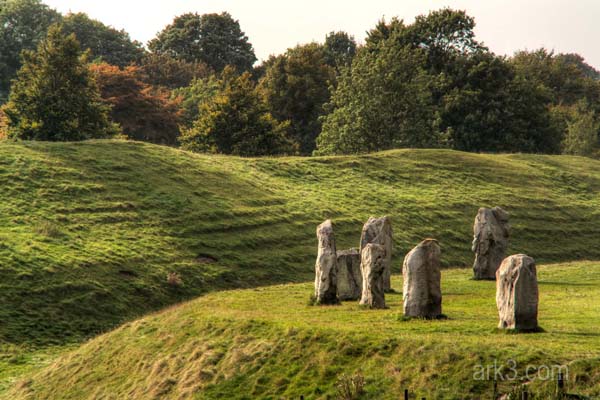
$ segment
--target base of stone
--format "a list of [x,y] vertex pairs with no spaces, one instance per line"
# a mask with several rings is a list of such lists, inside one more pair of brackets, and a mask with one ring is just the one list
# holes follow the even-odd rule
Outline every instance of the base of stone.
[[546,332],[542,327],[538,326],[539,327],[528,329],[510,329],[496,328],[497,333],[510,334],[525,334],[538,333],[542,333]]
[[470,279],[474,281],[496,281],[496,279],[495,277],[493,278],[490,277],[490,278],[471,277]]
[[404,315],[399,318],[399,320],[403,321],[420,320],[428,320],[432,321],[437,320],[447,320],[451,319],[446,315],[444,314],[439,314],[441,315],[428,317],[408,316]]
[[308,304],[310,306],[334,306],[341,305],[341,301],[336,297],[337,298],[328,299],[325,301],[318,301],[315,295],[311,295],[309,299]]
[[363,309],[376,310],[386,310],[390,308],[391,307],[386,306],[383,308],[379,307],[375,307],[368,304],[359,304],[359,308]]

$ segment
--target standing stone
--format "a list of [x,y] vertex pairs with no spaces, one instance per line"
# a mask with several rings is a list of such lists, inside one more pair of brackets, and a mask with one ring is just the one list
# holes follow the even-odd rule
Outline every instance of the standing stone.
[[317,227],[318,249],[318,253],[315,268],[315,300],[317,304],[335,304],[339,302],[337,297],[336,274],[336,265],[337,261],[335,240],[332,221],[328,220]]
[[362,251],[368,243],[378,244],[384,247],[385,252],[384,259],[384,267],[383,286],[385,291],[387,292],[391,291],[391,272],[393,245],[393,235],[390,217],[385,217],[377,218],[371,217],[363,227],[360,243],[360,250]]
[[538,315],[538,298],[539,297],[535,260],[527,255],[520,254],[511,256],[504,260],[497,272],[497,290],[496,299],[499,315],[499,329],[535,330],[538,326],[537,313]]
[[363,283],[362,292],[361,305],[369,305],[371,308],[382,309],[386,308],[385,302],[384,287],[385,259],[386,253],[385,249],[382,245],[370,243],[365,246],[361,253],[361,267]]
[[351,250],[337,251],[337,284],[338,298],[343,301],[352,300],[358,300],[361,298],[362,288],[362,278],[360,253],[359,253],[358,249],[349,249]]
[[441,281],[440,262],[441,250],[437,241],[433,239],[426,239],[408,253],[404,260],[403,269],[403,274],[404,284],[403,288],[404,310],[404,315],[409,317],[432,318],[436,318],[442,316],[442,304]]
[[510,228],[508,223],[509,217],[508,213],[499,207],[496,207],[492,209],[480,208],[474,223],[474,239],[472,245],[472,250],[475,254],[475,259],[473,267],[474,273],[474,278],[478,280],[494,280],[496,276],[496,271],[504,259],[508,244],[509,232]]

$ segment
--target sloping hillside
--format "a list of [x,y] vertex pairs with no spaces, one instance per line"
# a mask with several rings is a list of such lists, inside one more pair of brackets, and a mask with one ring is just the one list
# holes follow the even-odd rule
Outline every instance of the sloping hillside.
[[[362,224],[370,215],[389,214],[393,220],[396,244],[396,272],[404,253],[423,237],[432,236],[441,240],[446,266],[470,265],[471,226],[478,207],[499,205],[511,212],[513,229],[512,252],[524,251],[542,262],[581,259],[600,259],[600,196],[600,162],[582,158],[522,155],[481,155],[439,150],[401,150],[359,157],[255,159],[197,155],[152,145],[113,140],[66,144],[0,142],[0,336],[4,343],[60,344],[92,335],[139,315],[211,290],[310,280],[314,265],[316,225],[326,218],[334,218],[339,248],[357,246]],[[182,285],[170,285],[166,274],[179,273]]]
[[[348,377],[363,376],[366,392],[360,399],[399,399],[405,388],[411,389],[411,398],[446,399],[492,399],[494,371],[476,376],[477,371],[496,364],[507,380],[499,383],[499,391],[505,394],[521,383],[528,383],[534,399],[551,399],[557,372],[561,367],[568,377],[567,390],[572,393],[600,396],[600,338],[596,324],[600,317],[600,309],[595,304],[600,292],[600,264],[595,262],[552,265],[539,268],[540,296],[540,323],[544,329],[543,333],[520,335],[501,333],[494,330],[497,323],[494,282],[473,281],[469,270],[448,270],[443,273],[444,311],[450,319],[435,321],[403,320],[402,315],[402,294],[387,295],[388,310],[364,310],[354,302],[332,307],[312,307],[307,305],[311,284],[282,285],[256,289],[228,291],[212,294],[131,323],[89,342],[40,371],[22,378],[3,398],[16,399],[296,399],[344,399],[336,395],[336,383]],[[392,282],[396,288],[402,287],[399,277]]]
[[600,258],[600,197],[600,162],[584,158],[525,155],[480,155],[441,150],[401,150],[355,157],[257,159],[196,155],[165,147],[121,141],[96,141],[64,144],[0,142],[0,372],[0,390],[16,376],[53,358],[54,354],[132,318],[214,290],[311,280],[314,266],[316,225],[326,218],[334,218],[339,248],[356,247],[363,222],[371,215],[391,215],[394,225],[396,248],[394,268],[398,273],[402,256],[423,237],[434,236],[442,242],[445,266],[468,266],[471,262],[470,246],[472,221],[479,206],[504,206],[512,215],[513,236],[510,252],[527,252],[541,262]]

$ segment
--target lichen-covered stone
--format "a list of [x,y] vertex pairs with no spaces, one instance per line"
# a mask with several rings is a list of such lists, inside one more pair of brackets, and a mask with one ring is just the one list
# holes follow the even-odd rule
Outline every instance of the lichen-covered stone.
[[499,316],[499,329],[513,329],[527,331],[538,329],[538,301],[539,295],[536,268],[534,259],[526,255],[521,254],[510,256],[504,260],[497,272],[497,288],[496,299]]
[[508,213],[499,207],[492,208],[494,209],[483,208],[479,209],[474,225],[474,239],[472,245],[472,250],[475,254],[475,259],[473,267],[474,275],[474,279],[485,280],[493,280],[496,276],[496,272],[506,255],[510,230]]
[[442,302],[440,262],[441,250],[437,241],[433,239],[427,239],[410,251],[405,258],[403,266],[403,274],[404,284],[403,288],[404,310],[404,315],[409,317],[432,318],[439,318],[442,314]]
[[384,247],[385,252],[384,259],[384,266],[383,287],[386,292],[391,290],[391,272],[393,248],[393,232],[390,218],[386,216],[379,218],[372,217],[364,224],[360,241],[360,250],[362,251],[368,243],[378,244]]
[[317,227],[318,251],[315,267],[315,291],[314,295],[316,304],[335,304],[339,302],[337,295],[337,281],[336,277],[337,263],[337,259],[335,239],[332,221],[328,220]]
[[361,298],[362,288],[362,274],[360,266],[361,262],[359,249],[349,249],[351,250],[337,251],[337,284],[338,298],[343,301],[358,300]]
[[370,243],[365,246],[361,252],[361,269],[363,282],[362,295],[360,304],[379,309],[386,308],[385,302],[384,285],[385,259],[386,252],[384,246],[377,244]]

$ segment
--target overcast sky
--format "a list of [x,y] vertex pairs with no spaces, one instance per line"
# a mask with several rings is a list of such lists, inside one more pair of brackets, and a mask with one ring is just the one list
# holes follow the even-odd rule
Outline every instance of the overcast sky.
[[322,41],[327,33],[334,30],[344,30],[354,35],[359,42],[363,41],[366,31],[374,26],[383,15],[387,18],[398,16],[410,23],[416,15],[447,6],[464,10],[476,18],[476,31],[478,39],[486,44],[494,53],[511,55],[515,50],[544,47],[560,52],[575,52],[580,54],[592,65],[600,70],[600,47],[597,43],[600,32],[600,1],[594,0],[371,0],[303,0],[290,2],[282,0],[45,0],[46,3],[62,12],[86,12],[92,17],[117,28],[127,30],[133,38],[145,43],[152,38],[177,15],[189,11],[201,13],[228,11],[240,22],[242,28],[249,37],[259,59],[265,59],[271,54],[278,54],[295,45],[315,40]]

